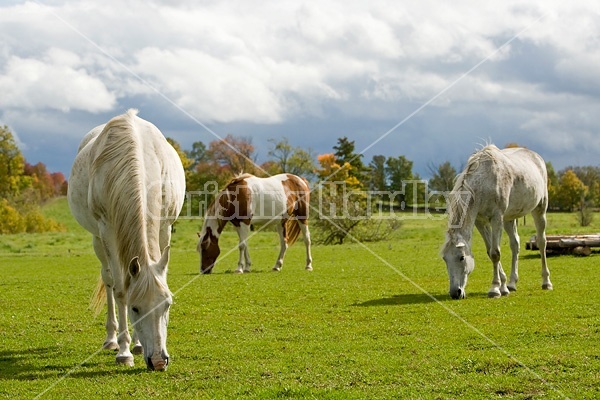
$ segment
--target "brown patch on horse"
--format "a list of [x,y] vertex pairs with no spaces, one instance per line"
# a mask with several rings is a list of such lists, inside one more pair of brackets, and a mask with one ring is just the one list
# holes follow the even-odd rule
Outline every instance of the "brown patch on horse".
[[231,221],[234,226],[239,227],[241,223],[248,225],[250,225],[252,216],[252,211],[250,206],[251,196],[251,192],[245,180],[245,178],[252,175],[245,174],[240,177],[237,177],[231,180],[224,190],[219,195],[219,206],[221,208],[224,221]]
[[308,182],[304,179],[291,174],[287,174],[287,179],[282,182],[286,195],[287,207],[287,218],[283,219],[284,235],[285,239],[288,245],[292,245],[297,239],[301,231],[299,224],[307,225],[308,221],[310,194]]

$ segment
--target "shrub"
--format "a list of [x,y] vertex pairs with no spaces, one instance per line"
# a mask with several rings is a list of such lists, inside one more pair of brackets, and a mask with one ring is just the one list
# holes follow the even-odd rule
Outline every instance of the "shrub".
[[20,210],[6,199],[0,200],[0,234],[32,233],[53,232],[62,232],[66,231],[65,226],[52,219],[43,216],[38,206],[30,206],[25,209]]

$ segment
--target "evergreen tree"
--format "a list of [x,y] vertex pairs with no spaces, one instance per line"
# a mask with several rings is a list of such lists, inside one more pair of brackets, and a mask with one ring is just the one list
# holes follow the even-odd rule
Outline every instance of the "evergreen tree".
[[361,184],[365,185],[368,181],[367,174],[368,168],[363,163],[362,159],[363,155],[355,153],[355,141],[350,141],[347,137],[338,138],[337,146],[333,146],[336,164],[343,166],[347,163],[352,167],[350,174],[356,178]]
[[369,188],[371,190],[378,191],[382,191],[386,190],[387,186],[386,170],[385,167],[386,157],[382,155],[374,155],[369,165],[370,170],[371,172]]
[[404,193],[398,196],[395,200],[401,204],[406,201],[411,201],[414,197],[414,192],[417,188],[411,183],[415,178],[412,171],[413,162],[409,160],[404,156],[400,156],[396,157],[388,157],[385,168],[388,179],[389,185],[388,187],[391,192],[400,192],[404,191]]

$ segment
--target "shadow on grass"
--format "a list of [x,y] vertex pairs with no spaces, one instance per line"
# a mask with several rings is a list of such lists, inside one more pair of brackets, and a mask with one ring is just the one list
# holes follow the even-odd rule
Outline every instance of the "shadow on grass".
[[227,269],[229,270],[218,271],[214,271],[210,273],[206,274],[196,272],[180,274],[180,275],[187,276],[195,276],[200,275],[204,276],[227,275],[245,275],[250,274],[255,275],[253,274],[272,273],[276,273],[276,272],[269,270],[251,270],[250,272],[246,272],[243,274],[239,274],[234,271],[236,270]]
[[[414,293],[412,294],[400,294],[389,297],[370,300],[360,303],[355,303],[351,306],[364,307],[381,306],[404,305],[408,305],[432,303],[438,302],[441,303],[452,301],[459,301],[457,300],[452,300],[447,293],[428,294],[424,293]],[[468,299],[479,298],[487,298],[487,293],[481,292],[475,292],[471,293],[467,293],[467,299],[461,301],[468,301]]]
[[[54,363],[62,350],[56,346],[14,350],[4,350],[0,351],[0,381],[5,380],[12,380],[27,381],[43,379],[55,379],[67,374],[72,377],[83,377],[106,376],[115,374],[115,372],[128,375],[142,373],[146,371],[145,365],[142,359],[136,359],[136,367],[111,368],[105,369],[106,364],[101,362],[97,364],[85,363],[79,366],[71,364],[59,365]],[[114,354],[108,352],[107,354],[114,360]],[[84,370],[88,368],[95,368],[95,371]],[[140,367],[136,368],[139,362]],[[102,370],[97,370],[97,368],[102,368]]]

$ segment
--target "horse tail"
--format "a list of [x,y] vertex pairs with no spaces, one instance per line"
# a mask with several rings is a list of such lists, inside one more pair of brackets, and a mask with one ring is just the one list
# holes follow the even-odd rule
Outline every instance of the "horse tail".
[[303,176],[302,178],[292,175],[296,183],[295,194],[297,197],[294,203],[293,210],[289,210],[290,215],[294,215],[286,221],[285,226],[288,246],[295,243],[299,235],[302,230],[300,224],[308,224],[308,218],[310,199],[310,186],[307,180]]
[[106,301],[106,292],[105,285],[101,276],[100,275],[98,282],[90,300],[90,304],[89,308],[93,311],[95,316],[99,314],[103,307]]
[[285,221],[285,226],[286,236],[288,246],[293,245],[296,241],[301,231],[300,226],[300,222],[295,218],[291,218]]

